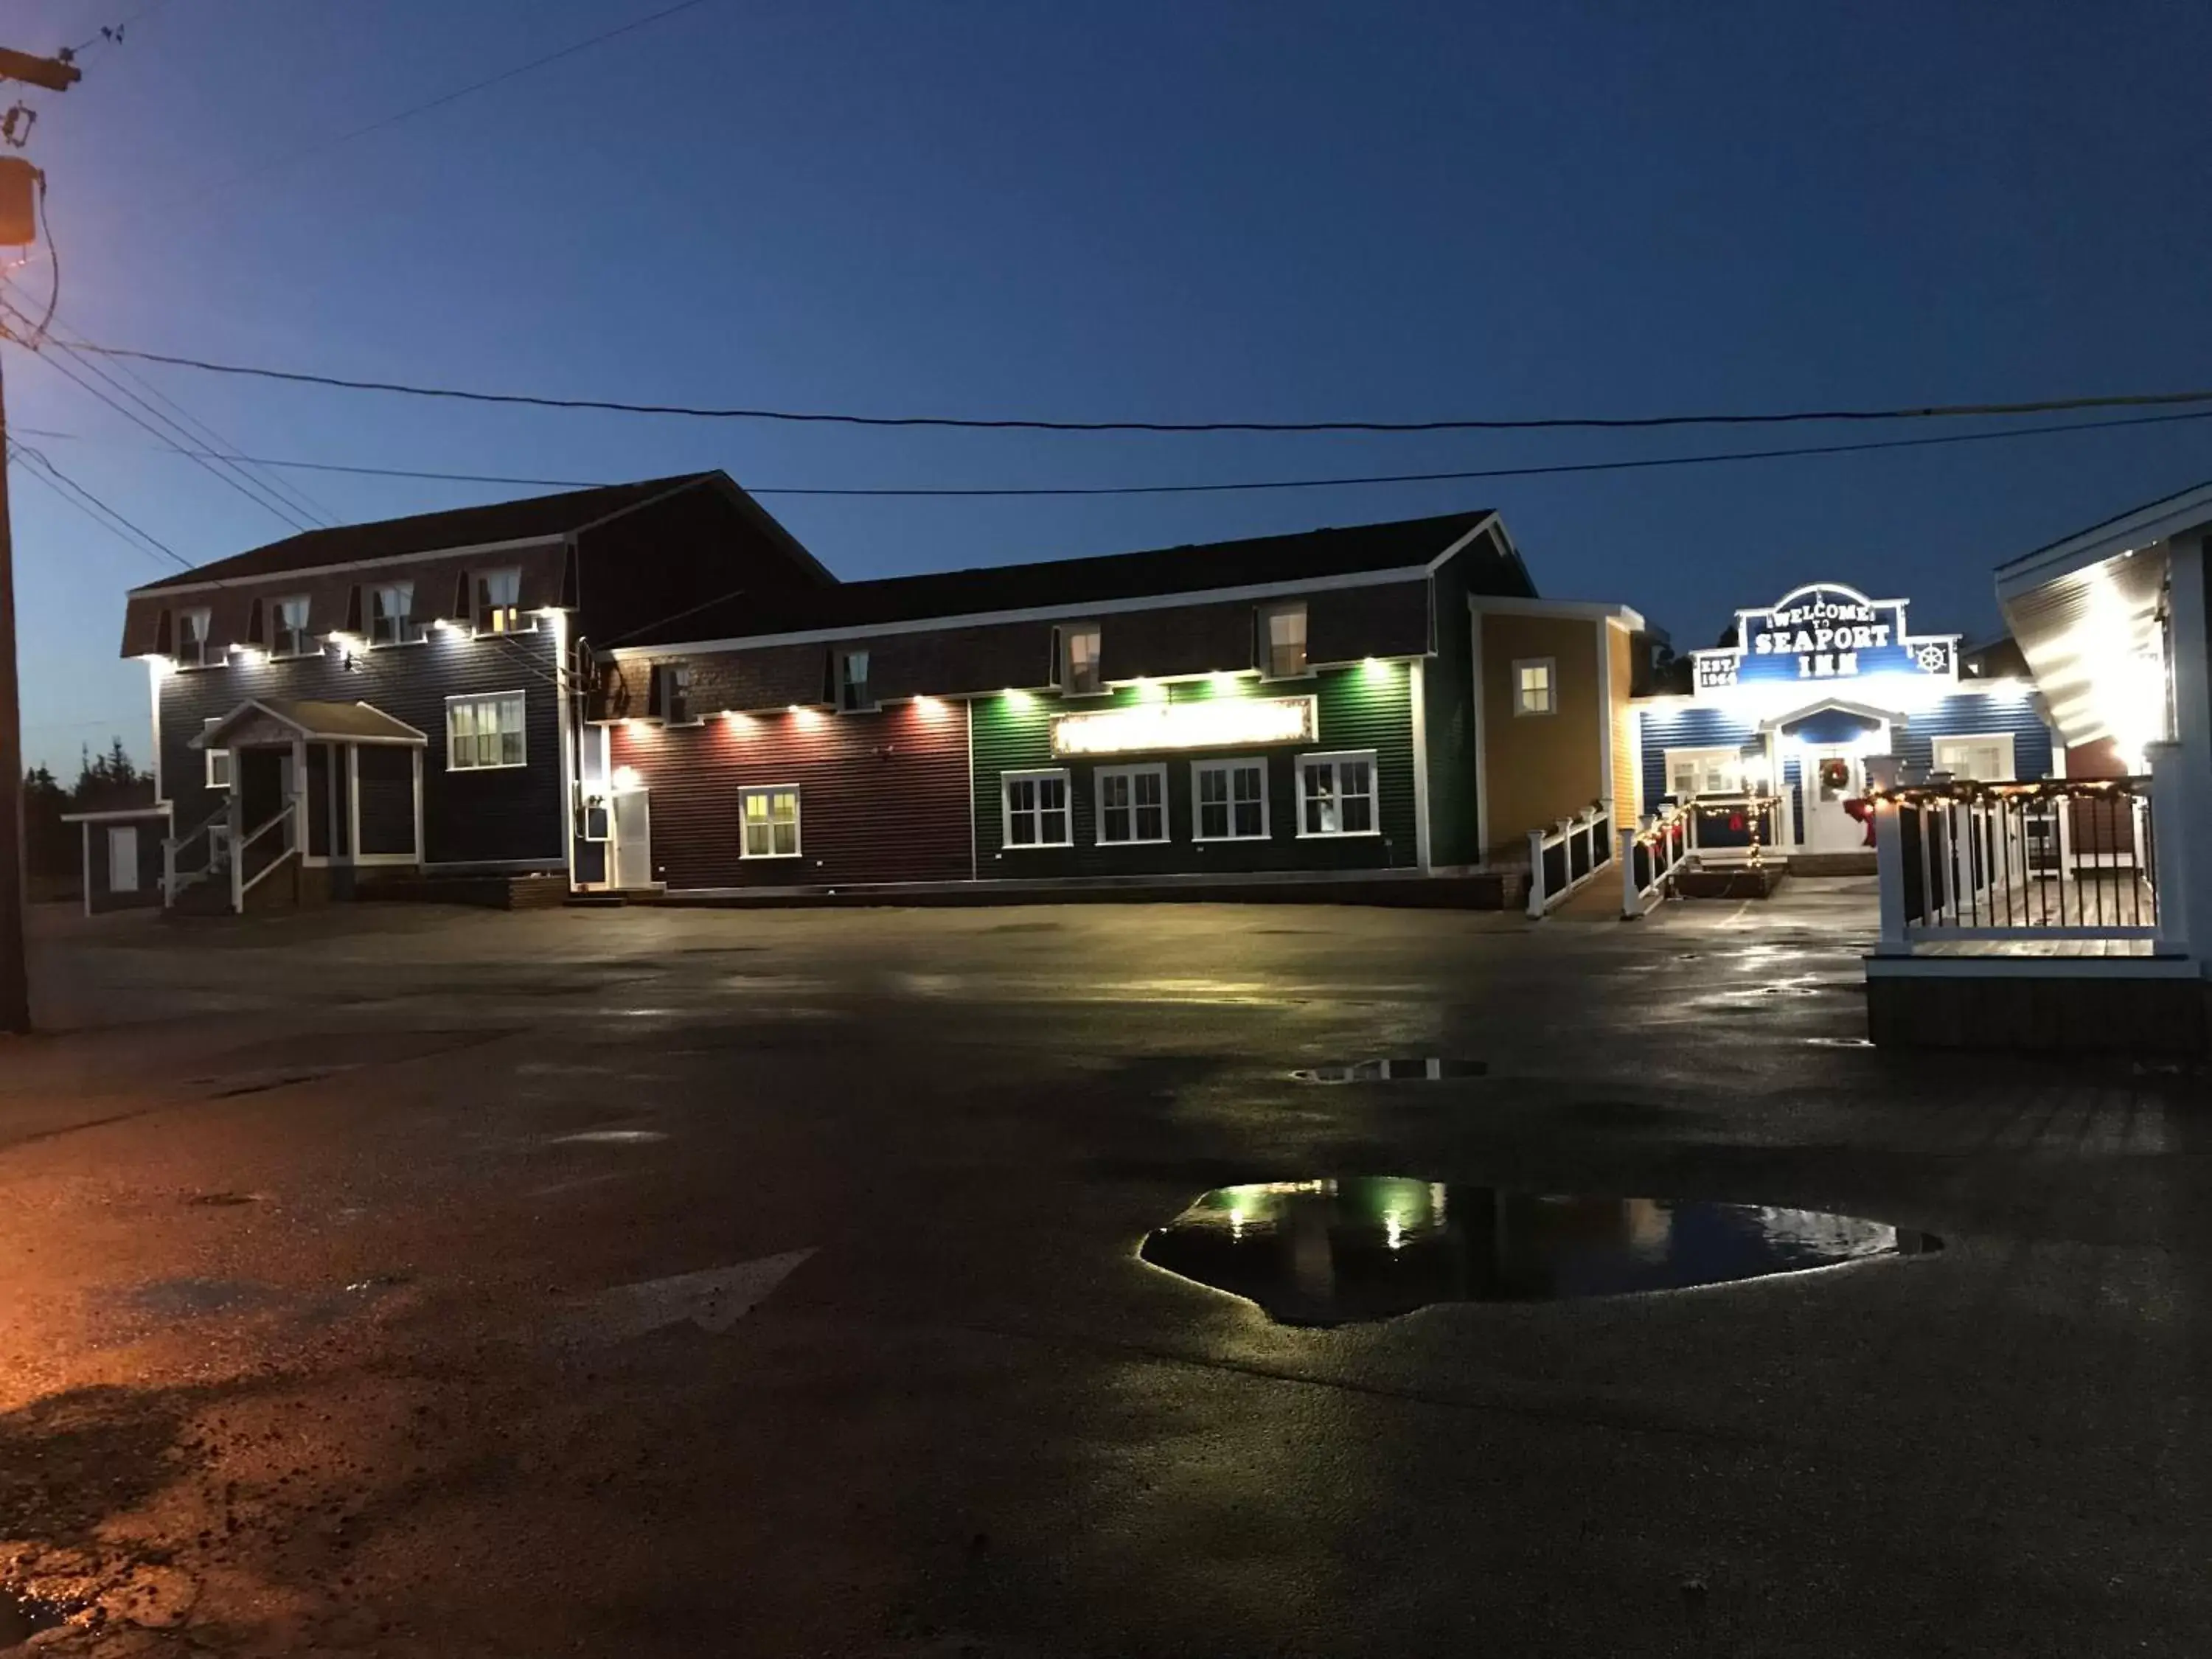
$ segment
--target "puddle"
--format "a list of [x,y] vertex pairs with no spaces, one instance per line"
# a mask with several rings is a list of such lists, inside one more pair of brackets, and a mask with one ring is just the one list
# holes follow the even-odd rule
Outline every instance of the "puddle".
[[1237,1185],[1208,1192],[1141,1246],[1145,1261],[1182,1276],[1251,1300],[1280,1324],[1323,1326],[1388,1319],[1437,1303],[1546,1301],[1647,1292],[1723,1284],[1941,1248],[1935,1237],[1853,1216],[1739,1204],[1536,1194],[1401,1178],[1364,1177]]
[[1843,1048],[1873,1048],[1876,1046],[1871,1038],[1861,1036],[1815,1036],[1803,1039],[1808,1046]]
[[550,1138],[548,1145],[591,1144],[644,1144],[661,1141],[669,1138],[665,1132],[643,1129],[606,1129],[580,1132]]
[[62,1627],[68,1622],[68,1610],[56,1603],[0,1588],[0,1650],[12,1649],[47,1631]]
[[1293,1079],[1307,1083],[1333,1085],[1369,1082],[1427,1081],[1486,1075],[1488,1064],[1482,1060],[1441,1057],[1410,1057],[1368,1060],[1356,1062],[1297,1069],[1290,1073]]

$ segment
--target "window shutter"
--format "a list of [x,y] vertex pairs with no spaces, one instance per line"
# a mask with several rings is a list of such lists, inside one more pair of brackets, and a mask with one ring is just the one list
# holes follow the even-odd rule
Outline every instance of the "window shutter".
[[464,571],[458,575],[453,607],[450,617],[457,623],[466,623],[473,622],[475,612],[471,599],[471,573]]
[[159,612],[155,644],[155,652],[163,655],[174,655],[174,639],[172,611],[164,608]]
[[361,585],[356,583],[349,590],[344,623],[344,630],[357,636],[364,632],[363,590]]
[[1042,684],[1048,685],[1060,685],[1062,681],[1065,659],[1063,653],[1064,643],[1061,627],[1054,625],[1049,629],[1049,653],[1048,669]]
[[264,624],[264,603],[258,598],[252,602],[247,627],[247,642],[257,647],[265,647],[268,643]]

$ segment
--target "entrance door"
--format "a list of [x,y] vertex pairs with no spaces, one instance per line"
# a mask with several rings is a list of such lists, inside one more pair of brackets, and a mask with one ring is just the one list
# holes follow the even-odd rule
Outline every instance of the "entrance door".
[[1863,765],[1857,755],[1840,750],[1813,750],[1804,756],[1802,775],[1806,817],[1807,849],[1814,853],[1843,853],[1865,850],[1867,844],[1866,826],[1846,811],[1844,802],[1863,796],[1864,787]]
[[114,894],[137,893],[140,887],[139,875],[138,828],[133,825],[109,826],[107,832],[109,891]]
[[649,792],[640,790],[617,793],[611,797],[614,886],[624,890],[641,890],[653,885],[649,801]]

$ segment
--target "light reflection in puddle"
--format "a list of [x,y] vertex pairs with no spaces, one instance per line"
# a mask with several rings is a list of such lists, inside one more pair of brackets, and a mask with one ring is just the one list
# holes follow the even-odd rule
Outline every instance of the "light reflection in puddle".
[[1542,1301],[1645,1292],[1733,1282],[1941,1248],[1935,1237],[1856,1217],[1754,1205],[1527,1194],[1395,1177],[1359,1177],[1246,1184],[1210,1191],[1146,1241],[1139,1254],[1156,1267],[1255,1302],[1278,1323],[1322,1326],[1387,1319],[1437,1303]]
[[585,1144],[641,1144],[657,1142],[669,1139],[665,1132],[645,1129],[604,1129],[579,1132],[550,1138],[547,1144],[553,1145]]
[[1345,1064],[1321,1066],[1291,1071],[1291,1078],[1301,1082],[1326,1085],[1376,1082],[1434,1081],[1486,1075],[1487,1065],[1482,1060],[1445,1057],[1422,1057],[1374,1059]]

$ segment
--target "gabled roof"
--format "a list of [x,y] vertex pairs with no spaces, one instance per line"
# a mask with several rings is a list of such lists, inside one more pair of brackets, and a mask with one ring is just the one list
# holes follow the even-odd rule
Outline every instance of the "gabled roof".
[[[693,612],[621,641],[626,650],[734,637],[755,637],[1118,602],[1333,578],[1425,573],[1496,518],[1492,509],[1473,509],[1451,514],[1139,551],[844,583],[764,604],[744,596]],[[1499,554],[1486,544],[1471,550],[1470,586],[1477,592],[1533,597],[1533,586],[1516,553]]]
[[189,749],[222,748],[238,726],[256,719],[267,719],[294,730],[301,738],[313,741],[363,742],[413,746],[427,744],[426,734],[364,702],[348,703],[320,701],[250,698],[188,741]]
[[508,543],[559,538],[683,488],[723,477],[716,471],[702,471],[367,523],[309,531],[133,589],[134,594],[149,594],[207,581],[273,575],[335,565]]

